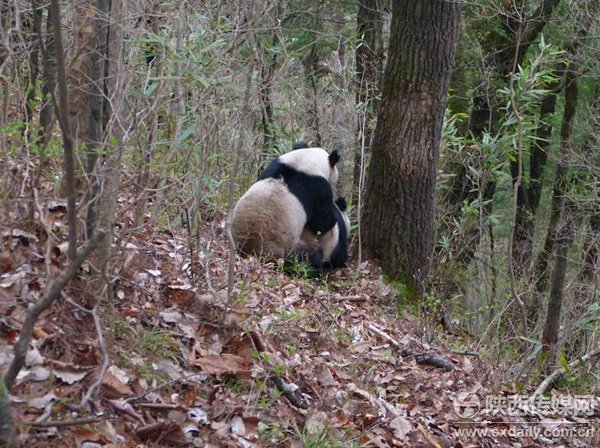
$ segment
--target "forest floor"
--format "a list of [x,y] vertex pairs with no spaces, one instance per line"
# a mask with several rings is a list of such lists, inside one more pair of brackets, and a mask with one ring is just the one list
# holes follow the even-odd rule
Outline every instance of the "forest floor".
[[[326,280],[313,281],[287,277],[276,264],[236,258],[233,300],[227,298],[229,251],[224,230],[224,213],[202,223],[197,251],[191,252],[186,230],[161,228],[148,221],[140,231],[132,231],[132,199],[125,196],[120,200],[112,282],[109,301],[96,304],[104,343],[99,341],[91,309],[104,294],[90,283],[89,265],[85,265],[55,304],[38,319],[25,366],[11,397],[22,447],[192,446],[209,447],[365,447],[476,447],[599,446],[595,440],[563,431],[575,427],[589,430],[589,420],[551,415],[507,415],[503,412],[483,412],[487,399],[518,393],[502,384],[493,366],[476,353],[470,353],[449,335],[438,336],[436,346],[425,342],[434,330],[396,304],[404,301],[382,281],[378,266],[367,261],[336,272]],[[12,220],[2,231],[2,251],[0,255],[0,371],[7,367],[29,304],[40,298],[67,263],[65,251],[66,211],[64,202],[49,199],[52,186],[49,182],[37,198],[36,225],[25,226],[26,209],[16,209],[7,214]],[[81,403],[95,383],[99,385],[82,411]],[[106,369],[101,381],[97,378],[104,362]],[[46,238],[50,230],[56,239]],[[16,165],[4,169],[20,170]]]

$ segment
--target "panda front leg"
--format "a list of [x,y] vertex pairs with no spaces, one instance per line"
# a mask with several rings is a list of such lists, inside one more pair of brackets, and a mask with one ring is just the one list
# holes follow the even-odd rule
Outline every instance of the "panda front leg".
[[[326,272],[324,268],[323,255],[319,247],[310,244],[305,241],[300,240],[285,258],[284,261],[284,271],[287,275],[294,276],[301,274],[311,278],[318,278]],[[305,265],[302,269],[298,269],[301,264]],[[306,269],[306,265],[308,265],[308,269]]]

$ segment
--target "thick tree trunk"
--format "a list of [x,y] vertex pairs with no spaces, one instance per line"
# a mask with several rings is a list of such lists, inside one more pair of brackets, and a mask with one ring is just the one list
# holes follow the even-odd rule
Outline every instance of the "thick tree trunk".
[[384,77],[382,98],[372,151],[372,158],[368,171],[364,213],[362,219],[364,247],[369,255],[380,258],[385,274],[402,282],[410,295],[420,298],[424,292],[424,282],[430,266],[433,243],[433,223],[436,170],[448,85],[454,62],[454,55],[460,28],[461,3],[437,0],[424,0],[417,2],[401,0],[393,3],[393,10],[388,59]]
[[356,103],[359,111],[357,123],[357,149],[354,156],[353,187],[353,204],[358,204],[361,175],[363,171],[363,163],[365,156],[371,145],[373,137],[373,128],[372,123],[376,116],[378,103],[377,99],[378,89],[383,60],[383,35],[382,0],[359,0],[357,18],[357,24],[356,71]]

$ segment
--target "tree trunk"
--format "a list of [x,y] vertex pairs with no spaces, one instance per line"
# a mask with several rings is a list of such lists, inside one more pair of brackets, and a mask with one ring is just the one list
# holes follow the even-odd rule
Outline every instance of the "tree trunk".
[[[548,92],[542,99],[540,107],[539,125],[537,131],[537,139],[533,142],[529,159],[529,180],[521,186],[517,204],[518,210],[515,226],[514,242],[513,246],[517,249],[513,252],[515,265],[523,270],[528,267],[531,259],[533,242],[533,235],[535,224],[535,216],[540,202],[543,183],[542,173],[548,158],[547,152],[549,147],[552,130],[551,121],[555,111],[557,96],[565,85],[560,82],[567,67],[565,61],[560,61],[554,71],[555,81],[548,86]],[[597,20],[597,10],[600,2],[595,1],[586,7],[578,24],[577,32],[573,36],[567,47],[567,53],[571,55],[576,54],[578,47],[584,43],[590,28]]]
[[52,127],[55,119],[54,106],[52,99],[56,86],[56,55],[55,42],[53,34],[52,19],[52,14],[51,9],[48,9],[48,14],[46,22],[46,35],[45,40],[42,35],[39,36],[40,44],[43,49],[44,62],[43,67],[43,79],[41,88],[42,94],[42,100],[40,108],[40,129],[41,145],[45,148],[49,141],[51,136]]
[[60,7],[58,0],[51,0],[49,8],[52,19],[52,26],[55,40],[56,50],[57,78],[57,90],[55,98],[55,104],[58,104],[57,109],[58,116],[63,138],[64,160],[64,172],[67,195],[67,216],[69,233],[68,240],[68,252],[69,260],[73,261],[77,254],[77,216],[76,191],[74,142],[71,123],[69,96],[69,91],[68,89],[64,48],[62,38]]
[[[137,182],[136,201],[134,217],[134,227],[137,228],[143,224],[146,207],[148,201],[151,176],[151,161],[152,163],[158,133],[159,115],[162,104],[162,95],[163,72],[165,63],[164,58],[163,49],[157,45],[153,50],[155,54],[154,58],[148,66],[149,71],[154,70],[153,79],[157,86],[152,94],[153,98],[151,103],[149,116],[147,119],[147,140],[145,146],[141,151],[139,173]],[[160,22],[159,18],[160,2],[152,4],[147,22],[153,35],[159,35],[160,31]]]
[[357,18],[357,24],[356,71],[356,104],[359,111],[357,123],[357,149],[354,154],[353,189],[353,204],[358,205],[361,176],[365,154],[371,146],[373,135],[373,122],[376,116],[378,103],[377,99],[378,89],[383,62],[383,35],[382,0],[359,0]]
[[382,102],[379,111],[367,181],[364,213],[362,220],[365,250],[369,255],[380,258],[385,274],[403,283],[409,295],[420,299],[424,292],[424,282],[429,269],[433,244],[433,223],[436,170],[448,85],[454,63],[454,55],[460,29],[461,3],[436,0],[424,0],[417,2],[401,0],[393,3],[393,9],[388,59],[383,82]]
[[551,206],[551,212],[546,236],[543,248],[538,256],[534,270],[535,291],[528,306],[528,321],[533,322],[537,321],[538,314],[540,307],[540,298],[547,288],[550,275],[549,268],[554,252],[560,220],[563,208],[566,189],[566,179],[571,149],[571,133],[577,105],[577,81],[574,69],[570,68],[565,75],[565,105],[561,130],[561,158],[556,169]]
[[35,138],[32,132],[31,126],[33,122],[34,110],[34,106],[36,95],[39,70],[39,62],[40,44],[38,36],[41,32],[42,18],[42,11],[37,6],[37,0],[32,0],[32,23],[31,32],[28,36],[29,46],[28,50],[29,54],[29,71],[26,89],[25,120],[27,124],[25,130],[29,127],[29,138]]
[[107,23],[107,77],[106,90],[108,100],[106,104],[105,117],[107,117],[104,140],[106,152],[105,168],[101,179],[102,183],[98,199],[96,229],[104,231],[104,237],[92,257],[92,264],[100,273],[104,274],[111,255],[113,228],[115,219],[120,180],[124,130],[121,126],[125,120],[122,118],[127,88],[125,80],[126,69],[123,65],[123,45],[124,0],[111,0],[109,16]]
[[105,125],[104,112],[106,105],[105,93],[106,70],[106,60],[109,12],[110,5],[108,0],[95,0],[95,6],[94,35],[91,43],[90,68],[91,77],[90,81],[89,102],[90,112],[89,116],[88,133],[85,140],[87,152],[86,171],[89,187],[87,193],[89,199],[83,202],[88,204],[86,223],[87,234],[91,235],[95,225],[98,202],[99,198],[98,194],[101,180],[96,172],[96,166],[99,154],[98,147],[102,148],[102,139]]
[[[529,179],[522,184],[519,190],[513,247],[515,248],[513,255],[515,266],[521,269],[526,268],[530,262],[533,243],[533,233],[535,225],[535,216],[541,198],[542,188],[542,174],[547,161],[552,127],[550,121],[554,115],[557,96],[563,86],[559,80],[549,86],[549,92],[542,98],[539,117],[540,124],[537,130],[537,138],[532,145],[529,161]],[[557,78],[561,78],[564,68],[555,69]],[[516,162],[511,162],[511,168],[513,175],[516,170]]]
[[17,442],[16,431],[12,415],[10,399],[7,387],[6,386],[3,378],[0,374],[0,447],[15,448],[18,446]]
[[588,282],[592,281],[595,273],[599,257],[600,247],[600,207],[595,207],[592,212],[590,218],[588,235],[585,243],[581,269],[579,276],[581,280]]
[[575,229],[574,208],[572,203],[569,203],[565,210],[564,222],[560,232],[560,236],[557,242],[556,260],[552,276],[551,288],[548,303],[546,319],[542,337],[542,342],[545,352],[551,355],[548,359],[548,367],[552,366],[556,353],[556,346],[560,325],[560,317],[562,305],[568,258],[568,252],[574,237]]
[[[270,58],[267,58],[268,52],[260,45],[260,41],[256,38],[257,53],[259,58],[261,79],[258,90],[258,94],[261,105],[261,119],[263,139],[262,147],[264,152],[259,156],[258,165],[258,173],[262,172],[265,156],[271,152],[275,145],[276,137],[275,133],[274,112],[272,97],[273,83],[273,79],[277,65],[277,53],[274,51]],[[272,40],[272,46],[275,47],[278,43],[277,33],[273,33]]]

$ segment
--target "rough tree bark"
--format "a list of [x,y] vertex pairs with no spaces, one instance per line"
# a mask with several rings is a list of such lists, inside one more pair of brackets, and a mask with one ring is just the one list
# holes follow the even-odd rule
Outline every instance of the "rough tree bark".
[[383,62],[383,35],[382,0],[359,0],[357,16],[357,36],[358,40],[356,50],[356,102],[360,111],[357,126],[357,149],[354,156],[353,187],[353,203],[358,204],[358,192],[360,184],[360,177],[363,167],[364,153],[370,148],[373,136],[372,122],[376,116],[378,103],[377,98],[378,88]]
[[400,281],[406,286],[408,294],[420,299],[424,292],[424,282],[429,269],[433,244],[433,223],[436,170],[448,85],[454,62],[454,55],[460,28],[461,2],[426,0],[417,2],[402,0],[393,3],[391,30],[387,65],[385,71],[382,92],[382,101],[379,111],[367,181],[364,212],[361,224],[363,228],[364,248],[369,255],[380,258],[384,273]]

